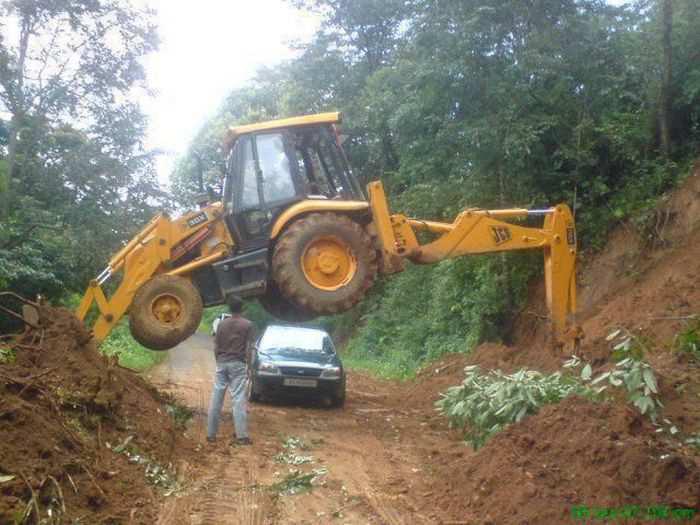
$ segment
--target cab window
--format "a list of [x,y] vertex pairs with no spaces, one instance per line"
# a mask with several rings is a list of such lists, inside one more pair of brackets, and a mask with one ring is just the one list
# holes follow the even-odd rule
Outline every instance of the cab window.
[[239,168],[242,180],[241,209],[249,209],[258,208],[260,203],[257,180],[255,160],[253,153],[253,146],[250,137],[244,137],[240,145],[239,154]]
[[256,136],[256,143],[260,169],[262,173],[263,198],[266,203],[275,202],[294,198],[296,194],[289,161],[282,134],[261,134]]
[[318,130],[302,130],[295,133],[294,147],[295,157],[298,166],[298,170],[305,185],[306,195],[332,198],[335,194],[335,188],[331,185],[331,181],[325,171],[317,150],[318,134]]

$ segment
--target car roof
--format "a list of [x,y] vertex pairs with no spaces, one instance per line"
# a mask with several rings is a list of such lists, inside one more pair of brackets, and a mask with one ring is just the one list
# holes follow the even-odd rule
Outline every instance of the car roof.
[[269,325],[265,330],[261,339],[260,344],[261,348],[282,347],[298,347],[310,349],[322,349],[324,338],[329,338],[329,334],[325,330],[312,328],[283,325]]

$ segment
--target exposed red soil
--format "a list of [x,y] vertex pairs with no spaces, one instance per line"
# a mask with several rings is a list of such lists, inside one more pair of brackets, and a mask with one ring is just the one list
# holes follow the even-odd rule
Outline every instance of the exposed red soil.
[[559,404],[546,407],[537,414],[509,427],[489,441],[478,453],[461,462],[445,465],[445,470],[450,472],[436,502],[456,515],[467,517],[479,523],[507,524],[512,523],[564,523],[572,520],[572,508],[583,505],[589,508],[619,508],[629,505],[638,505],[640,512],[631,523],[644,521],[646,507],[660,505],[673,509],[700,509],[700,459],[688,455],[686,450],[672,448],[658,439],[648,423],[626,406],[596,403],[573,397]]
[[185,444],[157,391],[132,372],[120,368],[97,352],[87,331],[68,310],[45,307],[42,311],[42,330],[31,330],[8,344],[17,351],[15,363],[0,365],[0,475],[15,477],[0,485],[0,523],[12,523],[20,518],[31,501],[29,523],[47,519],[49,509],[64,522],[97,523],[152,523],[157,512],[157,490],[147,483],[144,464],[130,463],[127,456],[111,451],[131,435],[130,449],[165,466],[174,461],[175,445],[180,450]]
[[[625,328],[642,334],[661,346],[670,347],[677,333],[688,326],[688,320],[681,318],[700,313],[700,285],[696,282],[700,264],[700,162],[691,175],[678,189],[661,199],[656,209],[650,212],[642,225],[631,222],[623,223],[612,233],[604,250],[599,253],[584,252],[579,256],[577,321],[582,325],[586,338],[585,349],[592,359],[606,360],[609,356],[609,345],[603,339],[614,329]],[[536,360],[541,347],[546,346],[544,286],[539,282],[533,284],[527,306],[515,322],[514,346]],[[553,359],[547,368],[557,368],[560,364]]]
[[[624,223],[614,231],[605,250],[596,254],[583,254],[579,272],[579,312],[577,319],[586,334],[578,356],[594,365],[594,371],[611,367],[612,344],[605,339],[613,330],[624,329],[635,335],[645,348],[645,358],[657,372],[665,406],[664,413],[688,433],[700,432],[700,364],[677,352],[675,342],[676,335],[698,323],[692,317],[700,317],[700,286],[697,279],[700,269],[700,166],[696,166],[692,174],[678,189],[661,200],[644,227]],[[544,317],[544,290],[541,282],[532,286],[530,300],[516,322],[515,345],[483,344],[470,355],[469,362],[485,368],[499,368],[506,371],[528,368],[548,372],[558,370],[571,353],[554,351],[547,344]]]

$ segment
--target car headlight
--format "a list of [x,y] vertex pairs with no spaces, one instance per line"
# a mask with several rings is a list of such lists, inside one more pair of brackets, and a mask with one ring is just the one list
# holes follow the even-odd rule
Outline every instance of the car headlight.
[[328,367],[323,370],[320,377],[322,378],[329,379],[340,379],[341,369],[340,367]]
[[260,362],[258,369],[258,374],[263,375],[280,375],[280,371],[278,367],[268,362]]

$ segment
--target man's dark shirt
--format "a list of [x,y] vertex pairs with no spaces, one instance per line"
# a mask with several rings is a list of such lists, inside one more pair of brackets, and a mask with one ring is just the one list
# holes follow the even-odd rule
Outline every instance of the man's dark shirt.
[[255,328],[252,322],[239,315],[235,314],[230,317],[222,320],[218,325],[215,337],[215,355],[217,362],[228,362],[235,361],[248,362],[248,348],[252,346],[255,333]]

